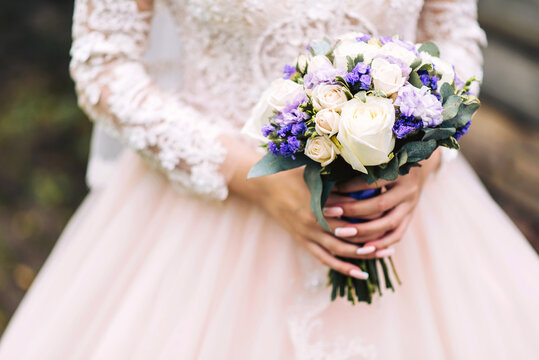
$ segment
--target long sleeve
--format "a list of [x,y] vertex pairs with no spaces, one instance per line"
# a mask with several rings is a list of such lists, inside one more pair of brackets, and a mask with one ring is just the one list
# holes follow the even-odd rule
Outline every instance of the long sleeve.
[[417,41],[421,42],[430,40],[435,42],[440,47],[440,54],[443,59],[455,66],[456,72],[460,79],[465,80],[472,76],[482,79],[482,60],[481,46],[486,46],[486,36],[477,21],[477,7],[476,0],[426,0],[419,19]]
[[91,120],[99,123],[112,134],[163,171],[172,183],[184,191],[215,199],[224,199],[227,195],[226,181],[220,171],[220,166],[226,156],[226,151],[218,139],[221,130],[199,112],[182,101],[175,94],[164,91],[154,83],[146,70],[143,58],[147,44],[153,10],[152,0],[76,0],[75,6],[70,71],[75,82],[80,106],[88,115]]

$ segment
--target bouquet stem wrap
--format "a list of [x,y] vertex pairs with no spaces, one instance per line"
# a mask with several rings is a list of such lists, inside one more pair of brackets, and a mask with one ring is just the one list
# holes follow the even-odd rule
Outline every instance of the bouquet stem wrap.
[[[390,274],[390,268],[397,283],[400,285],[401,283],[391,257],[386,259],[382,258],[376,259],[360,259],[340,258],[357,266],[369,274],[368,280],[360,280],[343,274],[331,269],[328,274],[328,284],[331,288],[331,299],[335,300],[337,296],[342,297],[346,297],[350,302],[355,303],[355,301],[371,303],[374,293],[377,292],[382,296],[382,280],[378,270],[381,269],[384,283],[386,288],[394,291],[394,286]],[[373,189],[349,193],[346,195],[357,200],[365,200],[377,196],[381,193],[381,189]],[[343,217],[343,219],[351,223],[361,223],[367,221],[362,219],[356,218]]]

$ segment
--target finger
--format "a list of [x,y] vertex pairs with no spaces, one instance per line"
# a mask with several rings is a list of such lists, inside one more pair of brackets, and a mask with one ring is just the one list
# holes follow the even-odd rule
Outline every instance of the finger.
[[[333,255],[349,258],[364,258],[365,256],[366,250],[361,247],[354,244],[349,243],[324,232],[320,232],[311,240],[321,245]],[[371,253],[375,251],[375,248],[367,248],[367,253]]]
[[338,219],[331,219],[327,219],[328,224],[333,231],[333,233],[337,238],[341,238],[348,242],[355,243],[361,243],[377,239],[386,233],[385,232],[373,233],[366,236],[358,235],[357,224],[351,223],[344,220]]
[[384,234],[393,230],[400,226],[400,225],[410,212],[411,206],[406,201],[397,206],[380,218],[362,223],[355,224],[358,238],[372,238],[373,235],[378,234]]
[[385,192],[379,195],[369,199],[352,202],[345,202],[333,205],[343,208],[343,215],[349,217],[362,218],[362,217],[385,212],[390,210],[410,197],[417,192],[417,187],[414,185],[397,185],[390,188]]
[[380,251],[386,249],[390,246],[400,241],[404,235],[408,227],[408,225],[411,220],[411,215],[408,215],[396,229],[379,239],[366,243],[365,246],[372,246],[376,247],[377,251],[374,255],[380,257],[390,256],[387,254]]
[[364,272],[356,266],[346,262],[338,259],[330,254],[322,247],[318,244],[311,241],[307,241],[305,245],[308,250],[325,265],[345,275],[352,276],[356,278],[364,280],[368,278],[368,274]]
[[366,182],[363,178],[359,177],[355,177],[345,182],[337,184],[335,187],[336,190],[341,193],[347,193],[371,189],[376,189],[381,187],[386,186],[392,183],[385,180],[379,180],[374,182],[370,184]]

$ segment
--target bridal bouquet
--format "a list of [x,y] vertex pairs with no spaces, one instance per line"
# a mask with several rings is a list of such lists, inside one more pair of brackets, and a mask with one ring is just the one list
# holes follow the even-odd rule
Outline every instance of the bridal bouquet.
[[[420,166],[419,162],[428,158],[438,146],[459,149],[458,139],[468,131],[472,116],[479,106],[479,100],[469,93],[474,77],[464,83],[458,79],[451,65],[441,60],[437,46],[430,42],[415,44],[397,38],[381,37],[377,38],[367,34],[354,33],[344,35],[334,42],[327,38],[309,45],[310,54],[303,54],[298,57],[294,66],[285,65],[283,77],[274,81],[255,107],[251,117],[242,131],[262,140],[267,153],[250,171],[249,177],[265,176],[305,165],[304,179],[311,193],[311,208],[319,224],[330,230],[321,210],[334,184],[360,175],[369,183],[382,179],[393,181],[400,175],[406,175],[412,167]],[[367,281],[353,278],[333,270],[329,270],[329,284],[332,288],[331,299],[346,296],[353,304],[356,300],[370,303],[375,292],[381,294],[382,282],[377,270],[382,269],[385,287],[394,290],[389,269],[391,268],[395,279],[400,282],[390,257],[388,266],[385,259],[345,259],[369,274]],[[349,195],[359,199],[378,195],[366,191]]]

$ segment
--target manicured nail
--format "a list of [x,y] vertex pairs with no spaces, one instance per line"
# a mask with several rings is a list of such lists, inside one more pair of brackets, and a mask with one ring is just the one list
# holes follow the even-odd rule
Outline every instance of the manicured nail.
[[336,228],[334,232],[337,237],[351,237],[357,235],[357,229],[354,227],[339,227],[341,228]]
[[369,275],[368,273],[356,269],[352,269],[349,274],[353,277],[359,279],[364,280],[368,279]]
[[337,217],[343,215],[344,212],[342,208],[340,207],[327,207],[323,208],[323,214],[324,216],[333,217]]
[[392,246],[388,248],[376,251],[375,256],[379,258],[392,256],[395,252],[395,250]]
[[356,251],[357,256],[358,255],[362,255],[369,254],[375,251],[377,249],[373,246],[366,246],[359,248]]

